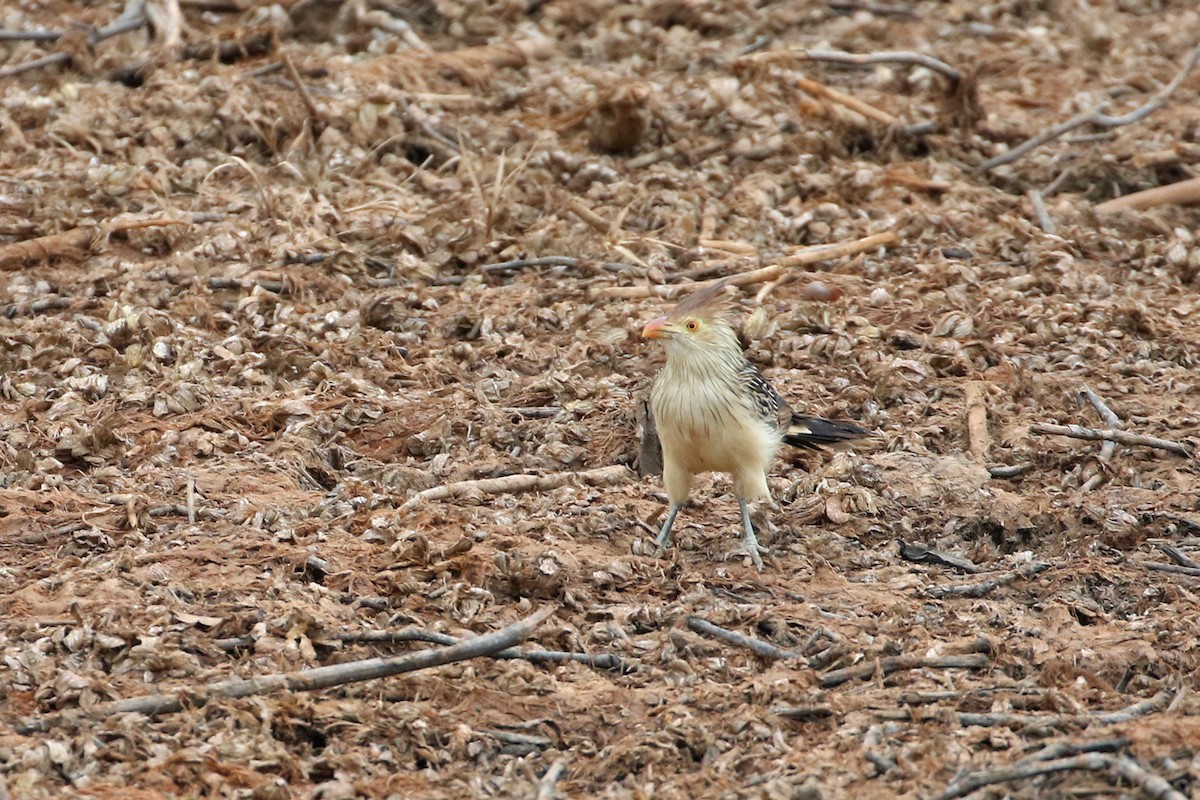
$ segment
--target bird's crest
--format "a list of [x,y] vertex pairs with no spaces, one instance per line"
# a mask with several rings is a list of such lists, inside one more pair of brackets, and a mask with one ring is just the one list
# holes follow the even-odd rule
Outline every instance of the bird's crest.
[[730,299],[725,290],[728,285],[727,281],[723,280],[717,283],[694,292],[681,300],[667,315],[673,319],[678,319],[687,316],[696,316],[704,318],[723,316],[730,306]]

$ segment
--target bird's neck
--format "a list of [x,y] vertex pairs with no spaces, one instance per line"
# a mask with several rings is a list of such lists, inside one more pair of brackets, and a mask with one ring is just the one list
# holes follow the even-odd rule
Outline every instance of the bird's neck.
[[683,342],[667,348],[667,359],[663,370],[670,378],[680,380],[688,384],[710,381],[735,381],[744,360],[739,346],[734,341],[731,347],[728,342],[715,347],[697,347]]

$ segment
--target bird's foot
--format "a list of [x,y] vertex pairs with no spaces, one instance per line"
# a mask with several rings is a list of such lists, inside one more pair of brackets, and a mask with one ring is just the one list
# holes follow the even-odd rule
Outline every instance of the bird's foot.
[[660,536],[656,540],[655,545],[654,558],[661,558],[664,554],[671,544],[669,537],[665,538]]
[[751,536],[743,539],[738,546],[734,547],[725,554],[724,559],[728,560],[732,558],[743,558],[748,557],[754,565],[761,571],[764,567],[761,555],[770,555],[770,549],[759,544],[756,538]]

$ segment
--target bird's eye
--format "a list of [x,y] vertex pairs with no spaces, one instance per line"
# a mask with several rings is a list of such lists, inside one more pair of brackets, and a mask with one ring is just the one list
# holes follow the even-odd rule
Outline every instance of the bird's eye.
[[685,325],[686,329],[693,332],[697,330],[699,326],[698,322],[695,320],[688,320]]

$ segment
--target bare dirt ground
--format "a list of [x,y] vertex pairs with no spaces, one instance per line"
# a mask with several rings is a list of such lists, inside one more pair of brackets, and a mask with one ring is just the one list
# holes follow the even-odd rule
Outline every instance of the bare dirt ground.
[[[980,164],[1106,99],[1113,115],[1138,108],[1181,72],[1200,27],[1192,0],[793,2],[579,0],[269,5],[252,0],[184,0],[131,5],[132,30],[101,39],[123,4],[19,0],[0,9],[4,30],[63,32],[57,41],[0,41],[0,798],[699,797],[842,798],[963,796],[1012,764],[1025,776],[981,788],[976,797],[1200,797],[1200,568],[1200,464],[1183,454],[1033,433],[1035,422],[1110,427],[1077,393],[1089,386],[1130,431],[1194,447],[1200,439],[1200,211],[1183,204],[1106,213],[1094,206],[1117,196],[1195,177],[1200,163],[1200,73],[1185,73],[1163,106],[1126,126],[1083,126],[989,171]],[[765,571],[721,557],[738,536],[736,506],[722,477],[702,482],[664,559],[649,552],[663,499],[657,479],[635,476],[636,402],[662,357],[637,334],[688,283],[778,265],[783,280],[740,288],[740,315],[755,315],[751,356],[801,411],[855,419],[878,435],[850,453],[784,456],[771,479],[779,503]],[[554,605],[523,647],[619,657],[619,664],[487,658],[314,691],[206,698],[204,684],[438,647],[395,637],[487,634]],[[802,58],[810,49],[932,54],[962,75],[902,62],[854,66]],[[448,498],[412,498],[422,489],[514,475],[552,476],[535,492],[476,485]],[[111,701],[181,691],[183,711],[115,714]],[[880,234],[882,244],[821,261],[808,248]],[[717,637],[706,622],[793,654],[760,654]],[[12,68],[55,53],[56,63],[17,73]],[[555,255],[552,264],[493,265]]]

